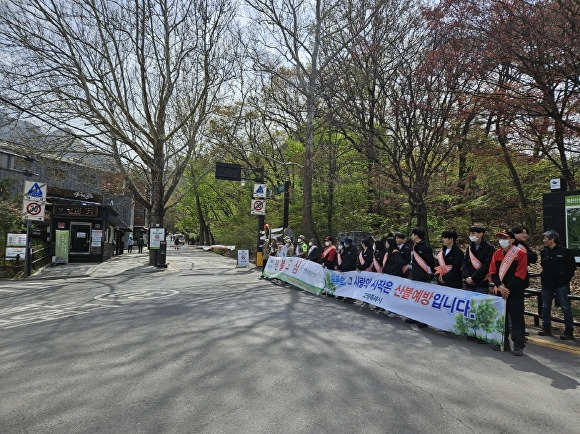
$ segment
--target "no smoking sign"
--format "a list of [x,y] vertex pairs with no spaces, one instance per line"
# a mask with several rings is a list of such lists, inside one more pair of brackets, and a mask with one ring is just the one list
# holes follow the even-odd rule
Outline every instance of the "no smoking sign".
[[266,201],[262,199],[253,199],[251,202],[251,214],[254,215],[265,215]]

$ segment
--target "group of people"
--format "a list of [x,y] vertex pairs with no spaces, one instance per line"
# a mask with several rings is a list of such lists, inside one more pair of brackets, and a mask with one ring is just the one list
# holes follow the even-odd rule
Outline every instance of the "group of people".
[[[509,342],[510,331],[514,343],[513,354],[522,357],[525,344],[524,291],[529,285],[528,265],[536,263],[539,257],[528,245],[529,234],[526,227],[518,227],[495,234],[500,247],[496,249],[485,237],[486,228],[472,225],[469,229],[470,243],[465,252],[456,244],[458,235],[455,230],[444,230],[441,235],[442,248],[436,254],[425,238],[425,231],[417,226],[411,232],[411,243],[407,242],[405,234],[395,233],[376,240],[372,237],[361,240],[359,250],[351,238],[346,238],[336,245],[332,236],[325,237],[323,250],[318,249],[316,239],[311,239],[307,244],[304,235],[299,235],[295,244],[289,236],[285,236],[281,245],[271,242],[264,243],[265,255],[294,256],[321,263],[324,268],[340,271],[367,271],[384,273],[423,282],[436,282],[441,285],[486,294],[491,290],[506,300],[505,342]],[[573,317],[569,299],[570,283],[577,267],[573,253],[559,243],[559,234],[552,229],[543,234],[543,248],[540,253],[542,310],[543,327],[539,334],[544,336],[552,334],[551,321],[551,305],[555,297],[563,312],[565,329],[560,338],[566,340],[573,339]],[[408,318],[409,323],[415,323],[422,328],[428,325]]]
[[128,253],[131,253],[133,249],[133,245],[137,245],[138,251],[138,253],[142,253],[143,249],[144,243],[143,237],[139,237],[136,241],[132,239],[129,239],[127,249]]

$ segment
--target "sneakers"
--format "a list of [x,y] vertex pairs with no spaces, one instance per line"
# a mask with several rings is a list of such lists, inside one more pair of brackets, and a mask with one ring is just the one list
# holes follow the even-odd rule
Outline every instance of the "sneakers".
[[565,340],[574,340],[573,329],[565,329],[564,333],[561,336],[560,334],[560,339]]
[[552,333],[551,328],[544,328],[538,332],[538,335],[543,336],[552,336]]
[[523,348],[514,348],[513,352],[511,353],[515,356],[523,356]]

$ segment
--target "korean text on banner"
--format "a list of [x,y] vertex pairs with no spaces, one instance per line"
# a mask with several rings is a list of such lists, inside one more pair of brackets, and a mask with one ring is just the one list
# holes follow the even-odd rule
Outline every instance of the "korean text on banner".
[[266,277],[279,279],[319,295],[323,289],[329,294],[360,300],[395,313],[430,325],[436,328],[457,334],[473,336],[489,342],[502,344],[504,327],[506,304],[502,298],[429,283],[420,282],[380,273],[368,272],[338,272],[325,269],[319,264],[299,258],[286,258],[270,257],[264,273]]

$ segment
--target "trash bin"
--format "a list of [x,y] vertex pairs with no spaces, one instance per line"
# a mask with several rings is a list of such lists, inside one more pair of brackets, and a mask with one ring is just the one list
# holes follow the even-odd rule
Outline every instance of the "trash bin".
[[157,268],[167,268],[166,260],[167,250],[167,242],[165,241],[160,241],[160,245],[157,264],[156,263]]

